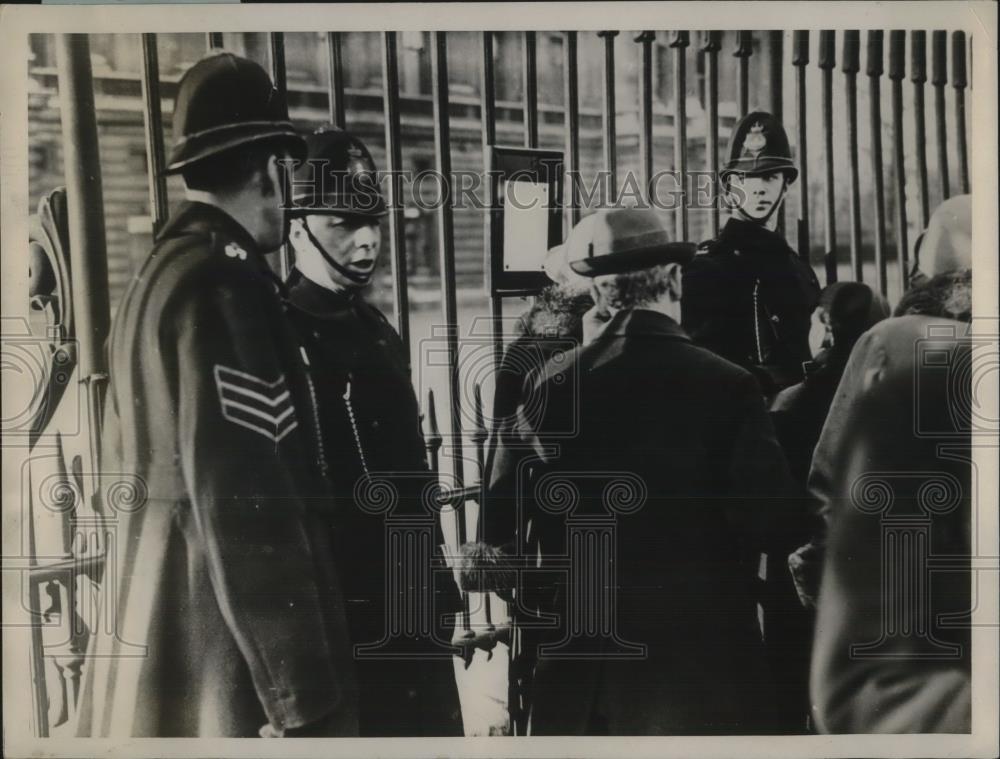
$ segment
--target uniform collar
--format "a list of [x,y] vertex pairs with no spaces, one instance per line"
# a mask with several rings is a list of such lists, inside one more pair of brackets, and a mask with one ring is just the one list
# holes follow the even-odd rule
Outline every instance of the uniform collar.
[[203,234],[213,238],[213,247],[216,239],[223,244],[232,242],[259,260],[258,263],[268,266],[256,242],[249,232],[230,215],[216,206],[196,201],[186,201],[179,205],[157,237],[157,241],[189,234]]
[[288,282],[288,296],[292,305],[299,310],[317,318],[330,319],[341,317],[350,312],[359,301],[355,292],[339,291],[334,291],[321,286],[302,274],[297,268],[293,270]]
[[736,218],[730,218],[723,227],[719,235],[719,241],[735,249],[753,252],[772,252],[780,250],[794,254],[784,237],[776,232],[768,229],[762,225]]

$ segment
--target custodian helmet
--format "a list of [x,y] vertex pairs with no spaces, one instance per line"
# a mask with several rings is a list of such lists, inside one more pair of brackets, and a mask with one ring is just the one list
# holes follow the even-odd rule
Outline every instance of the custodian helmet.
[[200,60],[185,73],[179,84],[173,120],[174,142],[166,173],[177,173],[195,162],[245,144],[265,139],[278,138],[286,140],[294,158],[302,158],[305,152],[304,143],[289,119],[287,109],[264,69],[254,62],[229,53],[219,53]]
[[760,110],[746,115],[737,125],[732,134],[728,151],[728,159],[719,177],[724,181],[729,174],[740,173],[753,176],[772,173],[777,171],[785,174],[789,184],[795,181],[798,175],[798,171],[793,162],[788,137],[781,123],[771,114]]
[[299,216],[324,213],[354,216],[379,217],[388,213],[379,189],[376,168],[370,153],[361,140],[336,126],[325,125],[306,137],[308,160],[299,166],[295,174],[290,215]]

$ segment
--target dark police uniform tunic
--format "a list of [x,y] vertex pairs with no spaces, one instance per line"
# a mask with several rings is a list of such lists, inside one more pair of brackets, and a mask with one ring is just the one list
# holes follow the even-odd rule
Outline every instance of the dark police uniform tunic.
[[[80,733],[93,736],[256,736],[266,723],[279,730],[299,728],[333,716],[341,724],[326,734],[357,735],[357,696],[343,601],[324,525],[334,505],[322,476],[315,415],[301,351],[263,257],[249,234],[222,210],[200,203],[181,204],[122,300],[110,335],[110,392],[107,399],[102,469],[107,479],[105,510],[114,533],[105,571],[105,613],[116,622],[116,635],[98,635],[82,699]],[[143,483],[147,499],[116,505],[112,487],[120,474]]]
[[[321,418],[324,446],[330,465],[329,475],[338,507],[333,523],[337,559],[344,581],[352,639],[356,645],[374,644],[386,635],[386,520],[408,515],[433,519],[436,546],[443,542],[437,513],[425,508],[420,497],[430,479],[418,410],[404,347],[397,333],[380,312],[356,294],[333,292],[295,272],[288,291],[294,320],[307,344]],[[462,725],[452,658],[446,649],[429,644],[428,649],[436,655],[421,660],[358,660],[362,736],[462,735]],[[365,474],[393,484],[399,496],[389,514],[373,513],[364,488]],[[449,571],[435,572],[434,619],[458,609],[458,594]],[[451,633],[441,624],[435,625],[439,638],[448,642]],[[438,553],[437,567],[444,568]]]
[[682,325],[696,343],[748,369],[758,377],[765,394],[770,395],[803,379],[802,364],[811,358],[808,340],[811,313],[818,302],[820,291],[819,283],[811,267],[797,256],[781,235],[749,221],[729,219],[717,238],[704,243],[699,253],[684,269],[682,288]]

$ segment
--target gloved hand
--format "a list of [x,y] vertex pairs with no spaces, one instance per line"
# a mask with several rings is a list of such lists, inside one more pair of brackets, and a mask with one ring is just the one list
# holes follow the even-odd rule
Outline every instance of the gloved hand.
[[801,605],[806,608],[815,609],[819,590],[824,554],[822,547],[811,542],[794,551],[788,558],[788,565]]
[[512,602],[512,592],[517,580],[516,568],[499,548],[480,542],[473,543],[469,542],[461,547],[458,559],[458,573],[460,589],[467,592],[495,592],[505,601]]

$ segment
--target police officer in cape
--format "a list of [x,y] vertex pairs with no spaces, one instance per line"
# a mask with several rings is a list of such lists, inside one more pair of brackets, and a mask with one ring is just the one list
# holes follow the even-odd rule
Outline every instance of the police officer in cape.
[[86,736],[249,737],[358,735],[357,699],[350,636],[326,525],[334,505],[324,474],[327,466],[316,432],[315,410],[304,360],[264,254],[281,246],[285,231],[282,159],[302,157],[306,150],[266,72],[254,62],[223,52],[196,62],[180,80],[173,121],[174,141],[167,172],[183,176],[186,199],[175,210],[122,298],[110,334],[110,391],[107,399],[102,471],[111,483],[119,472],[144,484],[128,510],[119,509],[104,582],[104,614],[116,621],[114,633],[95,634],[81,701],[79,733]]
[[[383,657],[375,645],[403,621],[388,618],[398,599],[387,597],[387,520],[413,516],[433,524],[434,546],[443,545],[438,511],[427,500],[434,478],[429,471],[407,353],[397,332],[378,309],[365,301],[364,294],[374,275],[381,243],[380,219],[388,213],[377,183],[376,168],[368,149],[358,138],[333,126],[325,126],[307,136],[308,160],[299,166],[294,178],[289,238],[295,254],[295,265],[287,284],[292,318],[305,341],[320,415],[320,427],[337,509],[331,521],[338,565],[343,579],[352,641],[366,650],[356,649],[361,736],[459,736],[463,734],[449,632],[441,617],[459,611],[459,593],[438,549],[434,555],[431,585],[412,589],[407,602],[422,605],[416,613],[434,621],[433,632],[425,641],[425,655],[400,659],[387,643]],[[394,494],[385,509],[374,495],[383,484]]]
[[778,215],[788,188],[797,178],[785,129],[772,114],[760,111],[750,113],[737,124],[730,141],[728,159],[720,176],[721,190],[731,214],[718,237],[703,243],[694,259],[685,267],[682,324],[695,342],[755,373],[767,397],[803,379],[803,363],[811,359],[808,340],[811,314],[819,299],[820,286],[814,273],[776,230]]

